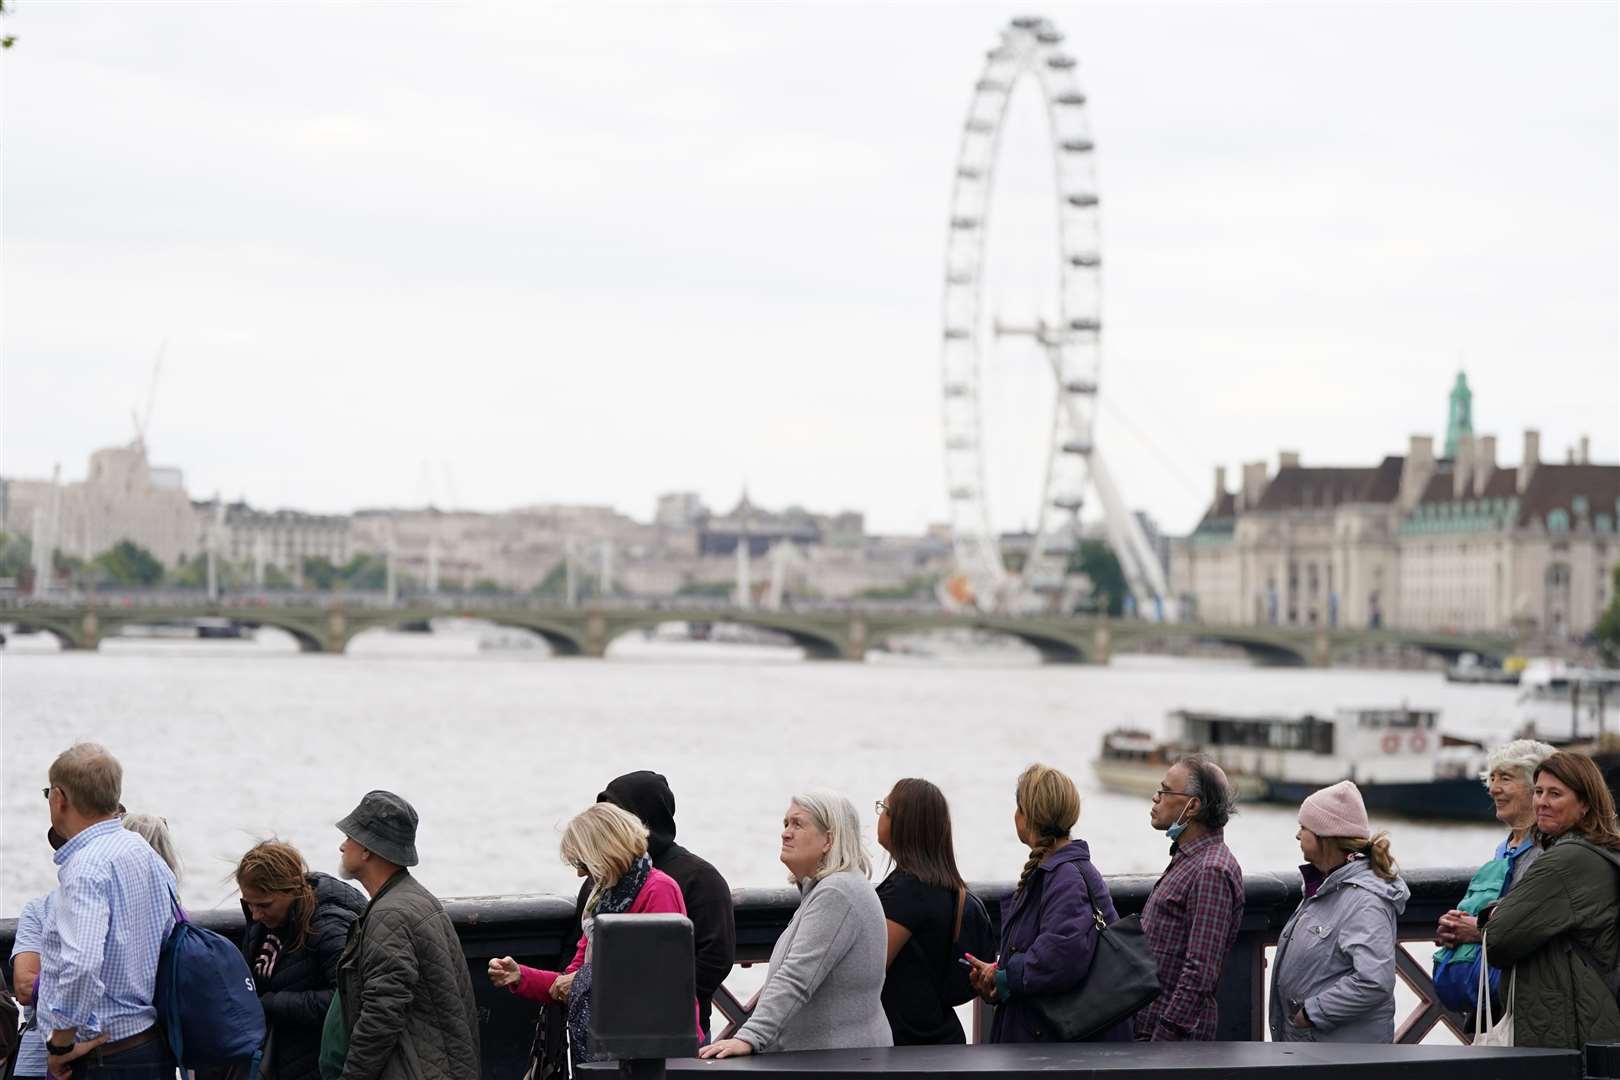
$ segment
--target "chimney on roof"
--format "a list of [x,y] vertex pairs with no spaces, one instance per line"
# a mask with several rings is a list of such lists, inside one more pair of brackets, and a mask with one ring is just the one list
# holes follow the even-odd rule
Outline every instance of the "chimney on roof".
[[1214,470],[1215,480],[1215,489],[1214,494],[1215,504],[1218,505],[1227,493],[1226,484],[1226,471],[1224,465],[1217,465]]
[[1580,436],[1579,445],[1578,463],[1583,465],[1590,464],[1590,437],[1584,434]]
[[1433,436],[1412,435],[1409,440],[1409,449],[1402,468],[1398,498],[1399,506],[1403,511],[1410,510],[1420,499],[1434,471]]
[[1294,451],[1280,450],[1278,455],[1279,465],[1279,470],[1286,468],[1298,468],[1300,465],[1300,452]]
[[1496,468],[1496,439],[1494,435],[1487,435],[1477,438],[1474,447],[1474,492],[1477,498],[1485,493]]
[[1267,485],[1267,468],[1264,461],[1245,463],[1242,472],[1242,485],[1240,493],[1243,508],[1247,510],[1253,509],[1259,502]]
[[1523,450],[1517,476],[1516,487],[1517,492],[1522,495],[1527,489],[1539,463],[1539,432],[1533,429],[1525,429],[1523,436]]
[[1459,435],[1456,448],[1456,456],[1452,464],[1453,478],[1453,499],[1462,499],[1473,479],[1475,450],[1475,439],[1471,433]]

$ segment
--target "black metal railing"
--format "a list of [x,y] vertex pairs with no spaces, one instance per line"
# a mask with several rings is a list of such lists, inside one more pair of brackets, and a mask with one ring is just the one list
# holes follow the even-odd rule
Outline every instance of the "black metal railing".
[[[555,969],[571,959],[576,943],[573,901],[554,895],[447,899],[446,906],[457,929],[473,978],[482,1026],[483,1077],[493,1080],[520,1078],[526,1068],[539,1006],[491,986],[485,972],[489,958],[509,955],[530,966]],[[1266,954],[1302,897],[1298,874],[1291,872],[1245,875],[1245,909],[1237,942],[1226,963],[1218,995],[1220,1039],[1232,1042],[1265,1039]],[[738,966],[764,963],[798,905],[797,889],[743,889],[734,892]],[[1412,870],[1403,874],[1412,894],[1398,925],[1402,941],[1431,941],[1438,918],[1460,900],[1474,871],[1468,869]],[[1397,950],[1397,974],[1416,993],[1420,1005],[1398,1025],[1398,1042],[1417,1043],[1437,1024],[1444,1023],[1466,1041],[1461,1019],[1438,1004],[1427,966]],[[1121,916],[1141,911],[1155,878],[1139,875],[1108,878],[1110,890]],[[239,908],[194,912],[193,921],[236,940],[244,922]],[[752,1006],[723,989],[714,1001],[723,1034],[745,1020]],[[1010,883],[974,885],[995,920],[999,918],[999,901],[1012,892]],[[15,929],[15,919],[0,920],[0,955],[9,956]],[[982,1009],[974,1026],[976,1036],[983,1023]]]

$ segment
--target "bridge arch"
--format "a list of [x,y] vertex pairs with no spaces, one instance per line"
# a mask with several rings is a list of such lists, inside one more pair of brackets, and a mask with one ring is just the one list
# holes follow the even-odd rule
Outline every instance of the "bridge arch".
[[479,616],[498,626],[523,630],[536,634],[546,642],[555,657],[576,657],[588,655],[585,639],[576,631],[544,620],[525,619],[518,615],[502,616],[484,614]]
[[444,611],[423,612],[419,611],[382,612],[365,614],[351,613],[346,616],[342,647],[345,652],[354,639],[364,632],[372,630],[395,630],[429,624],[433,618],[451,614],[462,615],[498,626],[530,632],[544,640],[556,657],[574,657],[588,655],[589,651],[581,629],[542,618],[528,618],[522,610],[498,611],[468,613]]
[[257,615],[252,618],[233,619],[232,621],[244,626],[255,629],[266,626],[285,632],[294,638],[300,652],[305,653],[317,653],[326,651],[324,642],[305,625],[295,621]]
[[651,628],[668,623],[716,623],[749,626],[782,634],[804,651],[807,660],[836,660],[850,658],[848,642],[797,621],[791,614],[745,609],[725,609],[712,611],[670,611],[650,613],[644,617],[613,619],[605,623],[601,644],[603,654],[613,641],[632,631]]
[[1037,651],[1043,663],[1087,663],[1092,659],[1088,648],[1079,641],[1077,635],[1025,624],[1013,620],[973,619],[946,625],[936,620],[922,620],[908,621],[903,619],[896,621],[867,621],[867,646],[909,634],[926,634],[965,628],[1015,639]]
[[65,625],[59,620],[32,618],[18,618],[10,621],[20,630],[29,630],[48,634],[57,641],[62,651],[79,650],[95,646],[85,646],[76,629]]
[[1293,646],[1261,635],[1250,635],[1229,631],[1213,631],[1195,634],[1197,640],[1241,648],[1250,658],[1263,665],[1296,667],[1309,665],[1310,661],[1308,654]]

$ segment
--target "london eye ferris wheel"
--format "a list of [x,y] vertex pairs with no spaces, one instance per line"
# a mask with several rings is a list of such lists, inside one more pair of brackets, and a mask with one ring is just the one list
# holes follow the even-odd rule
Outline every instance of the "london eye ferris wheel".
[[[1102,313],[1100,228],[1094,142],[1073,56],[1062,50],[1063,36],[1046,18],[1014,18],[988,53],[975,85],[963,128],[950,205],[943,300],[942,397],[946,477],[958,574],[950,589],[954,600],[988,610],[1052,610],[1062,603],[1070,560],[1080,540],[1080,515],[1091,490],[1098,494],[1109,539],[1140,611],[1161,616],[1169,614],[1163,570],[1136,518],[1127,511],[1094,439],[1100,388]],[[1039,312],[1027,322],[1007,323],[989,309],[986,286],[993,197],[1012,95],[1021,84],[1031,84],[1043,104],[1055,182],[1055,228]],[[1044,460],[1029,462],[1027,471],[1040,469],[1038,506],[1025,508],[1031,524],[1017,560],[1008,557],[991,513],[990,418],[986,402],[996,382],[1010,376],[994,344],[1002,338],[1025,338],[1038,349],[1051,382],[1051,414],[1031,419],[1046,432]]]

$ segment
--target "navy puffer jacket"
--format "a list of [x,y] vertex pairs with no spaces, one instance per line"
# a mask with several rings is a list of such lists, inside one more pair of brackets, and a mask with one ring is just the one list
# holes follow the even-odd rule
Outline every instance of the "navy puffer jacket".
[[[358,890],[327,874],[313,873],[309,878],[315,893],[315,910],[308,939],[297,949],[288,950],[289,939],[300,915],[296,908],[289,914],[288,926],[276,931],[284,946],[269,978],[254,977],[270,1035],[268,1074],[271,1080],[319,1080],[318,1058],[322,1028],[335,988],[338,962],[351,925],[364,910],[367,900]],[[251,970],[269,930],[250,918],[240,946]]]

